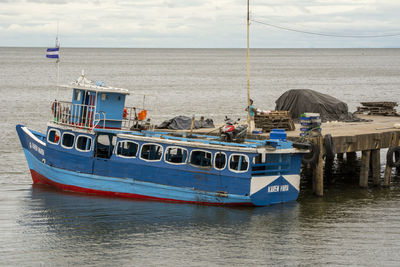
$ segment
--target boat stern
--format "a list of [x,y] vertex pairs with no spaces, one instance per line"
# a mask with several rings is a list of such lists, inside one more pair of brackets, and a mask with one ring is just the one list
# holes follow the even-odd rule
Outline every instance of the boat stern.
[[297,199],[299,193],[300,187],[300,174],[293,174],[291,175],[283,175],[261,176],[256,176],[251,178],[250,191],[250,198],[254,206],[264,206],[270,204],[275,204],[285,202],[293,201]]

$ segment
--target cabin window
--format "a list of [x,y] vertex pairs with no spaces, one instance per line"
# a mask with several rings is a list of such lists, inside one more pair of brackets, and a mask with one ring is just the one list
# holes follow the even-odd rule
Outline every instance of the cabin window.
[[127,157],[131,158],[132,157],[136,157],[138,150],[138,144],[134,142],[130,141],[120,141],[117,146],[116,155],[123,157]]
[[245,172],[248,170],[249,164],[249,159],[247,155],[239,154],[232,154],[230,157],[229,164],[229,168],[231,171],[238,172]]
[[142,147],[140,157],[141,159],[151,161],[157,161],[161,160],[163,149],[161,145],[155,144],[144,144]]
[[64,133],[62,137],[62,147],[67,148],[72,148],[74,144],[75,136],[73,134],[69,133]]
[[107,94],[103,93],[102,93],[101,97],[102,101],[105,101],[107,98]]
[[76,148],[79,151],[86,152],[91,150],[92,138],[91,138],[87,136],[83,136],[81,135],[77,137]]
[[214,164],[215,169],[220,170],[224,169],[226,166],[226,154],[221,152],[215,153]]
[[193,150],[191,153],[190,160],[190,164],[191,164],[198,167],[211,167],[212,163],[212,153],[207,151],[197,150]]
[[60,135],[61,135],[59,130],[52,129],[48,131],[47,141],[50,143],[58,145],[60,140]]
[[169,147],[166,149],[165,156],[165,161],[169,163],[176,164],[185,164],[187,159],[188,152],[186,149],[178,147]]

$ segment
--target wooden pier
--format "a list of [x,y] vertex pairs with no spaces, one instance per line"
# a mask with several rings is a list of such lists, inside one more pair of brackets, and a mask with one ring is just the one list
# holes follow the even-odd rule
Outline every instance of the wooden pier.
[[[357,158],[357,152],[361,152],[361,161],[359,183],[359,187],[368,187],[368,181],[370,170],[372,173],[372,185],[376,186],[380,185],[389,187],[392,174],[392,168],[386,163],[384,175],[383,184],[381,184],[380,169],[381,160],[380,155],[380,149],[395,147],[400,146],[400,130],[394,126],[400,122],[400,117],[386,116],[373,116],[359,115],[358,117],[373,121],[367,122],[331,122],[322,124],[322,135],[314,138],[313,142],[319,146],[321,152],[318,161],[313,167],[313,191],[318,196],[323,196],[324,176],[324,159],[325,149],[323,144],[324,136],[328,134],[332,136],[334,147],[334,153],[341,158],[346,155],[347,166],[355,166],[355,162]],[[334,157],[325,157],[325,168],[331,168]],[[299,130],[288,132],[288,138],[293,138],[299,136]],[[296,125],[296,129],[300,129],[299,125]]]
[[[334,155],[341,159],[345,155],[348,167],[355,166],[357,158],[357,152],[361,152],[361,164],[359,182],[360,187],[368,187],[369,183],[368,179],[371,171],[372,177],[372,185],[376,186],[380,185],[389,187],[392,174],[392,168],[386,162],[383,183],[380,174],[381,155],[380,150],[385,148],[398,147],[400,144],[400,129],[394,126],[400,123],[400,117],[394,116],[380,116],[358,115],[358,117],[364,119],[373,121],[365,122],[332,122],[322,123],[322,136],[314,137],[312,141],[319,146],[321,152],[316,163],[312,166],[313,170],[313,191],[318,196],[323,196],[324,186],[324,168],[331,168],[334,157],[324,157],[325,153],[325,149],[323,144],[324,136],[331,134],[334,146]],[[296,130],[287,132],[288,139],[293,140],[299,137],[300,131],[300,124],[295,124]],[[269,134],[265,134],[252,135],[248,138],[264,139],[269,137]],[[208,128],[193,131],[202,135],[208,133],[213,130]],[[397,159],[400,159],[400,155],[396,153]]]

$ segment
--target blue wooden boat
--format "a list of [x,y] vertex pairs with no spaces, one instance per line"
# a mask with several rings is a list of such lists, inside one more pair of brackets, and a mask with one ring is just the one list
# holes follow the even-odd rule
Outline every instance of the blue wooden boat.
[[130,94],[128,90],[106,86],[102,83],[95,83],[89,80],[83,75],[66,87],[72,89],[72,98],[71,102],[53,101],[51,119],[48,123],[46,133],[40,133],[20,124],[16,127],[34,183],[50,185],[63,190],[111,196],[177,202],[219,205],[252,205],[259,206],[296,200],[299,192],[301,158],[305,150],[298,149],[281,134],[270,140],[246,140],[242,143],[221,142],[218,136],[180,134],[150,130],[140,130],[140,124],[145,122],[134,116],[134,109],[125,107],[125,97]]

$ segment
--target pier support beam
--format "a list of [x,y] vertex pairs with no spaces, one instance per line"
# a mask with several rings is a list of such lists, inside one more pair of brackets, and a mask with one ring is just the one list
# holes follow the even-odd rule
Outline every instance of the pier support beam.
[[333,173],[334,158],[331,158],[327,156],[325,158],[325,177],[327,177],[327,182],[330,184]]
[[[395,154],[395,161],[397,162],[400,158],[400,153],[396,151]],[[399,176],[400,174],[400,167],[397,167],[396,170],[396,175]]]
[[372,173],[373,185],[375,186],[379,186],[380,184],[380,149],[376,149],[371,151],[371,157]]
[[[391,179],[392,173],[392,167],[390,167],[386,162],[386,166],[384,176],[384,181],[383,185],[386,187],[390,186]],[[398,145],[398,138],[397,134],[393,133],[391,135],[391,139],[389,144],[389,148],[394,146],[397,145]]]
[[349,173],[355,173],[356,168],[356,164],[357,156],[356,152],[347,152],[346,155],[346,171]]
[[359,186],[364,188],[368,187],[368,176],[369,172],[370,160],[371,151],[369,150],[364,150],[363,152],[362,150],[361,166],[360,175]]
[[392,169],[386,162],[386,166],[384,176],[384,181],[383,186],[387,187],[390,186],[391,179],[392,173]]
[[322,197],[323,195],[324,178],[323,173],[324,175],[323,166],[323,148],[324,150],[323,143],[323,138],[324,137],[320,136],[314,139],[314,140],[319,147],[320,151],[317,163],[314,167],[313,186],[313,191],[316,196],[318,196]]

